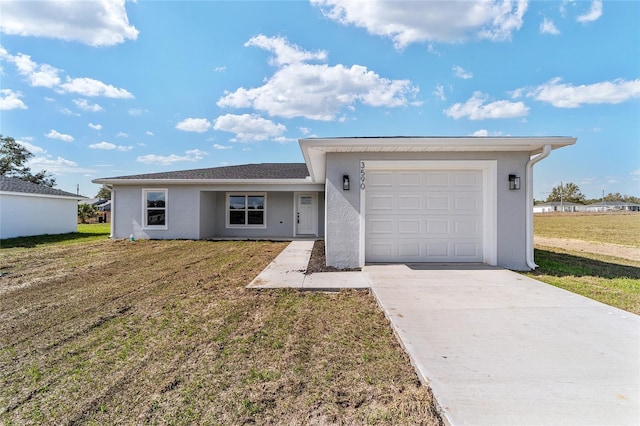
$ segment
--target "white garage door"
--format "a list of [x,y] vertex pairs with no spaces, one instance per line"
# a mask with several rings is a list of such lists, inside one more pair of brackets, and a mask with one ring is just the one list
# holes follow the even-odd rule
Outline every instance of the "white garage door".
[[365,228],[365,262],[483,262],[483,237],[482,232],[483,216],[483,170],[371,170],[366,173]]

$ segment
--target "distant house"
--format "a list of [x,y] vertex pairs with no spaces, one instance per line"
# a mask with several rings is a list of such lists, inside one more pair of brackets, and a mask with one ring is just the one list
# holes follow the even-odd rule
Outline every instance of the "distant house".
[[47,186],[34,184],[20,179],[0,176],[0,239],[47,234],[59,234],[77,231],[77,202],[84,197]]
[[536,213],[561,212],[570,212],[583,211],[584,205],[575,203],[567,202],[545,202],[533,206],[533,212]]
[[599,202],[596,202],[583,206],[583,211],[592,212],[620,211],[633,211],[637,212],[640,211],[640,204],[631,203],[619,201],[603,201]]
[[91,198],[82,200],[77,204],[88,204],[94,206],[99,213],[96,220],[100,223],[106,223],[110,222],[111,206],[111,200],[100,198]]
[[97,179],[92,182],[107,186],[112,195],[111,237],[115,238],[158,239],[263,239],[324,238],[327,265],[342,268],[360,267],[368,263],[459,262],[481,263],[519,270],[535,268],[533,257],[533,166],[558,148],[574,144],[577,139],[564,137],[348,137],[300,139],[299,143],[305,162],[254,164],[121,176]]

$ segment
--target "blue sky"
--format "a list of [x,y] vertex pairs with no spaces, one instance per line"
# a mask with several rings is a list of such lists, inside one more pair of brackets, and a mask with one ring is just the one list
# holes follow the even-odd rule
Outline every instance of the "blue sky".
[[91,179],[141,173],[262,162],[303,162],[297,138],[344,136],[577,136],[578,144],[555,151],[535,168],[534,198],[541,199],[559,182],[575,182],[589,199],[611,192],[640,196],[640,1],[537,1],[533,2],[355,1],[336,0],[235,2],[201,1],[0,1],[0,133],[20,141],[36,155],[30,164],[34,172],[45,168],[55,176],[58,188],[94,197],[99,188]]

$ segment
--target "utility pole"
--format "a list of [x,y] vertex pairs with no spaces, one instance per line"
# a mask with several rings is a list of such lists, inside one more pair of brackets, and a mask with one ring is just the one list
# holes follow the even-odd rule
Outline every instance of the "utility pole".
[[76,185],[76,191],[77,189],[76,194],[77,195],[79,196],[79,184]]

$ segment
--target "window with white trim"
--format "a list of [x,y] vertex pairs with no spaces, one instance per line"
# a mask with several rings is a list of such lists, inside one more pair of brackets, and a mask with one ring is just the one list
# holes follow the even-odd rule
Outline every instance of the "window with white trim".
[[227,227],[245,227],[266,228],[266,193],[231,193],[227,195]]
[[143,189],[143,197],[144,209],[143,216],[144,226],[147,228],[167,228],[167,217],[166,213],[168,189]]

